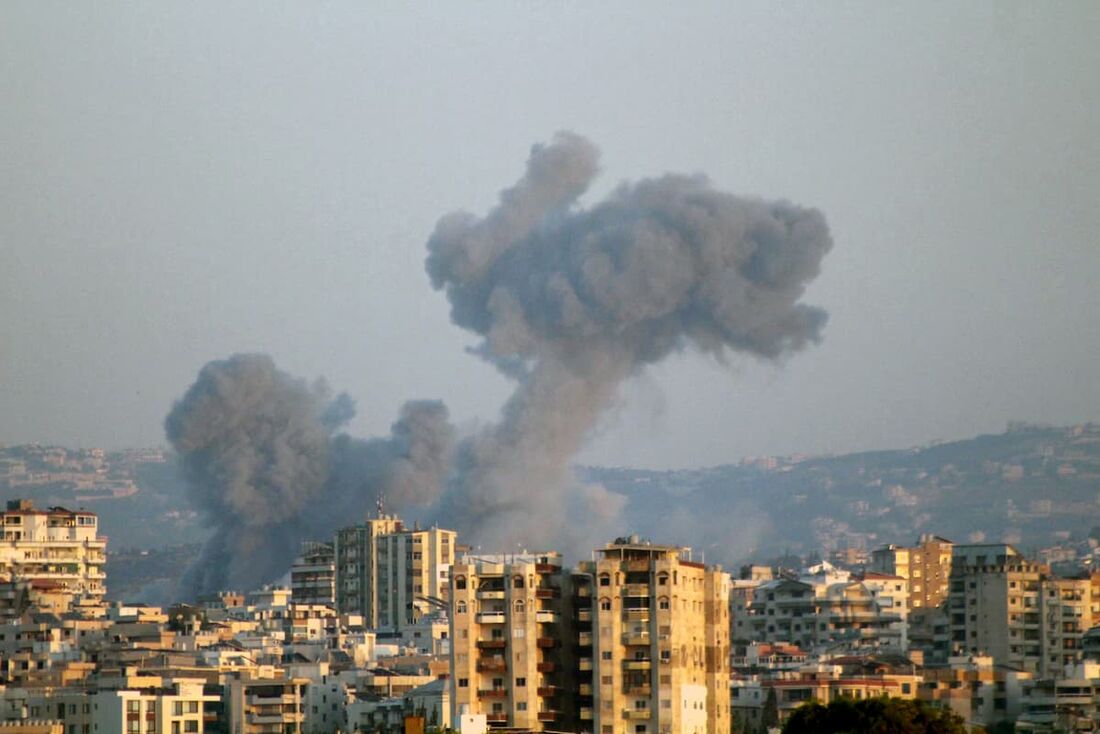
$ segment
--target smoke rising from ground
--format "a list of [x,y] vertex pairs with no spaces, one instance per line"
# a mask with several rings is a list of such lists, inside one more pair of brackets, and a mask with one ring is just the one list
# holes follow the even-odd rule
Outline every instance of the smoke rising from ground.
[[424,515],[459,531],[461,540],[493,550],[533,547],[586,548],[624,531],[624,496],[575,480],[569,466],[601,418],[617,400],[621,383],[671,353],[691,349],[723,359],[735,354],[774,360],[820,340],[826,312],[799,302],[832,242],[821,213],[785,202],[739,197],[713,189],[705,177],[670,175],[619,186],[606,199],[586,208],[577,203],[598,172],[598,150],[573,133],[560,133],[551,143],[533,147],[525,174],[484,218],[459,212],[440,219],[428,243],[427,271],[435,288],[446,292],[454,323],[482,337],[474,352],[517,383],[497,422],[456,440],[445,407],[439,402],[407,402],[388,439],[359,440],[337,432],[355,413],[347,395],[332,397],[323,383],[308,384],[278,371],[269,357],[247,354],[208,364],[166,420],[167,433],[189,475],[193,499],[215,529],[201,560],[185,580],[191,594],[226,587],[248,588],[277,577],[286,571],[302,539],[329,537],[335,528],[360,520],[381,493],[395,509],[426,508]]
[[406,404],[388,439],[359,440],[335,432],[354,415],[354,405],[347,395],[332,396],[324,382],[309,384],[278,370],[269,356],[245,354],[207,364],[186,394],[174,405],[165,422],[167,436],[179,456],[189,484],[192,502],[214,529],[196,565],[185,574],[181,591],[187,597],[224,588],[251,589],[285,574],[302,540],[329,536],[336,528],[362,516],[380,494],[404,506],[432,503],[443,481],[453,437],[445,406],[437,402],[411,402]]
[[819,272],[821,259],[832,246],[827,226],[821,213],[785,202],[743,198],[715,190],[704,177],[670,175],[619,186],[606,200],[586,209],[577,204],[598,171],[598,151],[590,142],[572,133],[561,133],[548,145],[534,146],[523,178],[501,194],[499,205],[482,219],[462,212],[441,218],[428,244],[427,269],[434,287],[446,291],[454,322],[484,338],[474,351],[518,382],[499,423],[459,442],[455,472],[441,499],[441,513],[470,540],[503,547],[521,541],[542,545],[560,537],[574,490],[568,466],[602,415],[613,403],[623,380],[677,350],[692,349],[722,357],[734,352],[773,360],[818,341],[827,316],[823,310],[799,302],[807,285]]

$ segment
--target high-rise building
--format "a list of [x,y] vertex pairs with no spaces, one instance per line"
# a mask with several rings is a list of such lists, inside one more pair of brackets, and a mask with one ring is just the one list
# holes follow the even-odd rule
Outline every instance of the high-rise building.
[[435,606],[444,605],[448,591],[447,582],[450,567],[455,557],[456,535],[455,531],[436,528],[406,528],[400,519],[380,512],[378,517],[369,519],[363,524],[338,530],[334,542],[335,586],[336,607],[340,613],[362,615],[368,628],[399,628],[415,623]]
[[304,542],[302,546],[301,554],[295,560],[291,569],[291,589],[293,602],[297,604],[318,604],[335,607],[335,557],[333,543]]
[[1000,544],[955,546],[948,611],[952,645],[959,652],[989,654],[998,665],[1009,665],[1044,677],[1061,678],[1066,667],[1078,661],[1085,632],[1100,621],[1100,573],[1074,578],[1054,577],[1047,566],[1028,560],[1010,545]]
[[729,626],[729,574],[690,560],[690,549],[649,544],[634,537],[621,538],[597,551],[597,560],[580,564],[578,570],[592,576],[593,652],[594,730],[604,734],[723,734],[730,729]]
[[871,569],[879,573],[895,575],[907,580],[909,585],[909,596],[908,609],[915,610],[939,607],[947,598],[949,580],[952,564],[952,542],[936,535],[922,535],[917,545],[912,547],[903,547],[892,545],[872,551]]
[[572,665],[567,608],[563,592],[568,576],[562,572],[560,553],[524,554],[465,557],[453,566],[451,582],[451,684],[452,720],[458,720],[459,713],[484,714],[491,726],[539,730],[574,730],[571,703]]
[[[0,545],[0,583],[16,587],[29,584],[39,591],[49,590],[66,598],[69,603],[98,604],[105,593],[105,559],[106,539],[98,536],[98,519],[95,513],[84,511],[71,511],[61,507],[53,507],[46,510],[36,509],[31,500],[9,500],[6,510],[0,514],[0,531],[3,541]],[[20,610],[14,608],[8,611],[18,614]]]

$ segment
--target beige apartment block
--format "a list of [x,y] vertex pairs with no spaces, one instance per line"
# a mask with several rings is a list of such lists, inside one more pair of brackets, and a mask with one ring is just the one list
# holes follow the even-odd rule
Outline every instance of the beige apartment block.
[[59,507],[42,510],[35,508],[31,500],[12,500],[7,503],[7,509],[0,514],[0,581],[11,585],[13,592],[11,596],[9,614],[19,614],[19,585],[23,584],[30,590],[54,596],[60,594],[68,599],[70,603],[99,604],[105,592],[106,539],[98,536],[98,519],[95,513],[84,511],[72,511]]
[[690,560],[690,549],[654,545],[634,537],[619,539],[597,551],[596,561],[581,563],[578,570],[591,575],[593,612],[592,676],[595,696],[594,731],[604,734],[726,734],[730,728],[729,626],[729,574]]
[[451,581],[451,719],[456,722],[461,714],[484,714],[491,726],[536,730],[574,731],[568,686],[572,684],[569,631],[563,604],[563,587],[566,582],[559,553],[523,554],[465,557],[453,566]]
[[456,535],[455,531],[436,528],[406,528],[397,516],[381,514],[363,524],[338,530],[334,541],[335,589],[337,610],[344,614],[361,614],[368,628],[388,627],[395,629],[414,623],[446,600],[449,569],[455,558]]
[[909,609],[914,610],[938,607],[947,599],[954,543],[938,536],[927,534],[921,536],[916,546],[906,547],[890,545],[872,552],[871,568],[874,572],[899,576],[909,582]]

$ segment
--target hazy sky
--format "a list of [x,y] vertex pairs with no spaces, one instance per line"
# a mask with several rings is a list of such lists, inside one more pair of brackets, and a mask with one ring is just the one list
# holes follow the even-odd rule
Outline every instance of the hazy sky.
[[448,306],[424,273],[425,242],[438,216],[460,207],[482,214],[521,173],[530,146],[565,128],[586,135],[603,149],[603,174],[590,202],[621,181],[673,171],[707,173],[720,188],[819,207],[831,224],[836,245],[806,299],[831,311],[824,343],[778,366],[747,361],[721,365],[690,354],[671,359],[632,382],[582,460],[657,467],[716,464],[751,455],[900,446],[1002,429],[1008,419],[1070,422],[1100,417],[1100,3],[437,3],[415,7],[370,3],[44,3],[0,4],[0,441],[113,446],[163,444],[162,419],[206,361],[242,351],[267,351],[285,370],[348,390],[360,405],[353,433],[381,434],[406,398],[443,398],[461,423],[493,419],[512,386],[464,349],[476,339],[448,322]]

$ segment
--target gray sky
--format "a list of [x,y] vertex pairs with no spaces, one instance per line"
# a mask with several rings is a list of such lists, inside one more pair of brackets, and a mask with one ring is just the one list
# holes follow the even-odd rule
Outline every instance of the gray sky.
[[530,146],[560,129],[574,129],[603,148],[603,172],[591,201],[621,181],[673,171],[707,173],[719,188],[819,207],[830,220],[836,245],[806,299],[831,311],[824,344],[777,366],[745,361],[722,366],[692,354],[670,359],[633,382],[581,459],[591,462],[659,467],[715,464],[749,455],[891,447],[999,430],[1012,418],[1064,423],[1100,418],[1100,3],[685,3],[456,3],[419,6],[348,3],[35,3],[0,4],[0,441],[119,446],[163,443],[162,418],[205,361],[241,351],[267,351],[283,369],[350,391],[360,408],[351,430],[360,435],[384,433],[406,398],[443,398],[461,422],[494,419],[511,386],[463,348],[476,338],[449,324],[447,304],[424,275],[425,242],[438,216],[462,207],[482,215],[521,173]]

